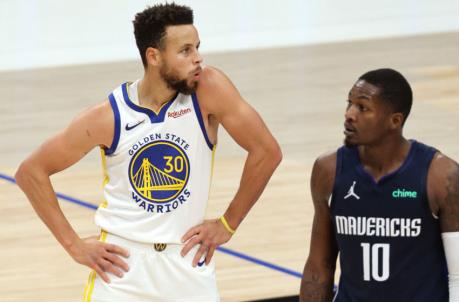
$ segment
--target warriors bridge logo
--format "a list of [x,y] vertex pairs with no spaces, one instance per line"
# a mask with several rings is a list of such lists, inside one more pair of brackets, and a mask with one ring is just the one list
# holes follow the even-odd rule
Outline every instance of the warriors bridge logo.
[[189,160],[183,149],[178,145],[171,141],[160,140],[153,141],[145,145],[136,152],[131,159],[129,166],[129,177],[132,188],[132,198],[137,204],[147,212],[166,213],[176,209],[179,205],[183,204],[190,195],[189,191],[186,187],[189,177]]

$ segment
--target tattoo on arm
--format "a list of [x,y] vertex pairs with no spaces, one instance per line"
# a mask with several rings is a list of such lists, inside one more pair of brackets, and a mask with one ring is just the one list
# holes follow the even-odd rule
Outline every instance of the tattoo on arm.
[[455,161],[451,172],[449,173],[447,183],[447,193],[441,207],[441,214],[440,216],[441,220],[442,232],[452,232],[459,231],[459,165]]

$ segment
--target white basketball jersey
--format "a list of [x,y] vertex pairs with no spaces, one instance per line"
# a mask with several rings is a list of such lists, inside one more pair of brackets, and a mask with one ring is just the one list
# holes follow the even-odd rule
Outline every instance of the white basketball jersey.
[[189,95],[178,94],[175,98],[166,103],[156,112],[138,105],[137,85],[139,81],[133,83],[125,83],[113,91],[109,97],[115,118],[115,134],[111,148],[102,150],[103,163],[105,172],[104,191],[105,202],[97,209],[95,221],[97,225],[107,232],[135,241],[150,243],[181,243],[181,237],[192,227],[203,221],[207,204],[211,178],[214,147],[208,139],[197,99],[195,94]]

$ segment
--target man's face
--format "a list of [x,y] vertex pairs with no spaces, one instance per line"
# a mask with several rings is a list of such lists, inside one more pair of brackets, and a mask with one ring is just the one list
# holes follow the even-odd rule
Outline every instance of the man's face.
[[380,98],[380,88],[362,80],[357,81],[349,92],[348,103],[345,114],[344,132],[345,136],[344,142],[346,146],[367,145],[374,145],[381,141],[384,136],[388,134],[391,113],[387,105],[384,105]]
[[168,26],[166,30],[166,35],[164,43],[164,47],[161,51],[162,62],[159,71],[161,76],[170,88],[184,94],[191,94],[196,90],[201,70],[202,57],[200,55],[198,50],[200,43],[198,34],[196,28],[192,25],[180,25],[176,26]]

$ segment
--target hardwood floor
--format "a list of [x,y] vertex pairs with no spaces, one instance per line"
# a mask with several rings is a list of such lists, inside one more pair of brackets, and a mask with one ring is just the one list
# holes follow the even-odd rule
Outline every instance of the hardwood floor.
[[[336,149],[342,142],[343,115],[348,92],[357,77],[369,70],[382,67],[392,67],[402,72],[412,84],[415,98],[412,111],[405,128],[405,135],[437,147],[452,158],[459,160],[459,55],[459,33],[448,33],[400,38],[313,45],[291,48],[257,50],[223,54],[204,55],[206,63],[225,71],[234,82],[242,94],[260,113],[283,149],[284,160],[274,175],[260,200],[254,207],[232,240],[224,247],[257,259],[256,263],[222,252],[216,252],[218,283],[223,301],[243,301],[294,295],[299,292],[300,277],[278,270],[285,269],[301,274],[308,253],[310,228],[313,214],[309,192],[309,179],[314,158],[326,151]],[[67,125],[74,116],[85,108],[101,101],[120,83],[142,77],[141,62],[113,62],[113,63],[0,73],[0,88],[3,98],[0,103],[1,137],[0,175],[12,176],[19,163],[45,139]],[[38,218],[17,186],[3,177],[0,185],[0,301],[37,301],[80,301],[89,270],[73,262]],[[229,137],[224,129],[220,129],[214,174],[207,216],[218,217],[225,209],[237,188],[246,154]],[[102,177],[98,150],[92,152],[77,165],[53,177],[56,191],[97,205],[101,200]],[[94,211],[63,200],[60,204],[72,224],[82,237],[98,233],[93,221]]]

